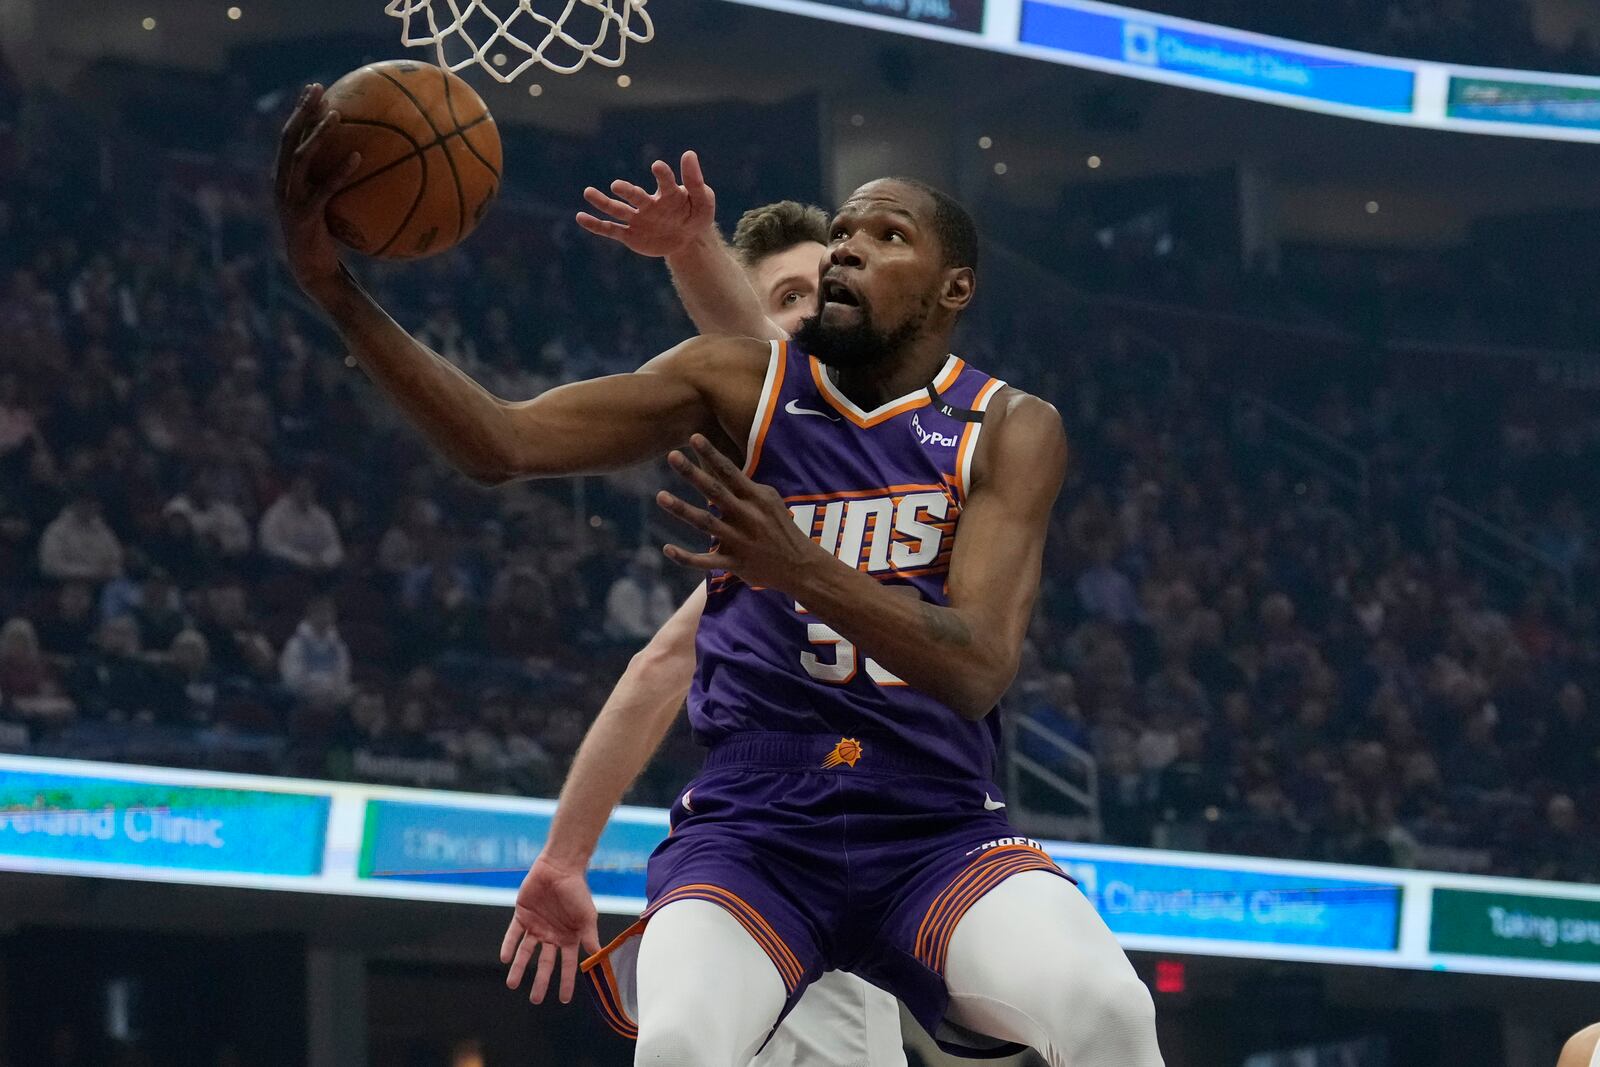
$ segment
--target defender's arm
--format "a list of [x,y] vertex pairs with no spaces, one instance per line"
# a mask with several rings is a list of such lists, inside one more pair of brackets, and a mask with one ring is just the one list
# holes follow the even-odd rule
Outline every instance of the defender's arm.
[[788,333],[767,318],[757,294],[731,248],[714,226],[667,259],[674,286],[687,313],[701,333],[753,337],[768,340],[788,340]]
[[684,704],[695,668],[695,635],[706,601],[706,588],[702,582],[644,648],[634,656],[582,742],[562,791],[543,856],[564,866],[581,868],[589,860],[610,814],[659,747]]
[[705,586],[701,585],[632,661],[586,735],[564,785],[545,846],[524,879],[500,951],[501,962],[508,965],[507,985],[518,987],[536,950],[543,945],[529,999],[542,1003],[559,952],[562,969],[558,996],[565,1004],[572,996],[580,950],[598,950],[597,916],[586,878],[587,866],[610,815],[666,735],[688,691],[695,664],[694,637],[705,602]]
[[715,194],[706,182],[696,152],[687,151],[680,161],[682,184],[667,163],[658,160],[651,168],[658,187],[654,195],[621,178],[611,183],[611,197],[591,186],[584,191],[585,200],[609,219],[580,211],[575,220],[586,231],[618,242],[638,254],[665,258],[683,307],[700,333],[787,340],[788,334],[768,319],[745,271],[715,226]]

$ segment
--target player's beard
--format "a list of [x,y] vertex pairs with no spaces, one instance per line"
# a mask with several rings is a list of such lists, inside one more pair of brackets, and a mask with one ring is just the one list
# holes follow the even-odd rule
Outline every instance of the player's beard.
[[892,330],[882,330],[876,326],[869,308],[863,304],[854,322],[843,326],[825,324],[820,311],[802,321],[792,337],[801,350],[816,357],[823,364],[838,370],[854,370],[868,368],[887,360],[900,351],[920,330],[931,308],[931,304]]

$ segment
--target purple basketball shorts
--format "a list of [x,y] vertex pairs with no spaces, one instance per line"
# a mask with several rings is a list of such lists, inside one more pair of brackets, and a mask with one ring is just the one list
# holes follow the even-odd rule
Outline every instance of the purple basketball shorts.
[[789,992],[785,1015],[809,983],[827,969],[849,970],[897,996],[948,1051],[981,1059],[1015,1054],[1019,1047],[945,1024],[944,966],[952,932],[973,903],[1006,878],[1026,870],[1044,870],[1066,877],[1037,843],[1015,833],[1005,816],[1002,795],[993,782],[933,774],[913,757],[875,750],[873,741],[827,736],[761,733],[733,737],[711,748],[705,766],[671,810],[671,833],[650,858],[647,881],[648,907],[640,920],[584,965],[603,1015],[619,1033],[637,1036],[633,982],[638,938],[653,913],[677,899],[713,901],[734,916],[768,954]]

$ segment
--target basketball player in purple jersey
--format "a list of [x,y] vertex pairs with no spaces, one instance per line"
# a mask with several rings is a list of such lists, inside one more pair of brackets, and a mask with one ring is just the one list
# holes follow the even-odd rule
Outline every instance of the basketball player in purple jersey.
[[[397,326],[344,269],[324,215],[336,183],[313,183],[305,168],[336,121],[313,86],[284,130],[276,192],[290,267],[297,281],[334,321],[352,355],[433,445],[482,484],[619,469],[661,454],[711,505],[704,509],[663,491],[660,506],[713,540],[705,553],[666,547],[669,559],[710,572],[689,714],[708,752],[705,769],[673,811],[673,833],[650,859],[645,916],[586,966],[613,1026],[638,1038],[635,1063],[666,1067],[740,1067],[759,1049],[805,987],[825,969],[847,969],[896,994],[946,1047],[989,1056],[1031,1045],[1055,1067],[1159,1066],[1151,998],[1099,916],[1036,844],[1013,833],[992,779],[997,750],[996,704],[1015,674],[1040,575],[1044,536],[1066,464],[1065,434],[1052,407],[948,355],[949,337],[976,290],[977,233],[959,204],[917,181],[884,178],[857,189],[838,210],[819,276],[821,307],[790,343],[695,337],[630,373],[569,384],[522,403],[499,400]],[[566,943],[564,931],[533,931],[536,941]]]
[[[597,949],[597,917],[586,877],[587,866],[612,811],[661,742],[685,701],[695,669],[694,637],[706,598],[702,584],[640,653],[634,657],[586,736],[565,782],[546,845],[525,878],[502,951],[510,987],[520,984],[537,942],[524,932],[550,924],[578,931],[571,943],[544,947],[529,998],[539,1004],[546,995],[557,955],[561,956],[560,998],[570,1000],[580,947]],[[577,219],[585,229],[620,242],[638,254],[664,257],[684,304],[701,333],[750,334],[785,339],[816,308],[817,264],[826,246],[828,218],[820,209],[786,201],[745,212],[728,247],[715,227],[715,198],[693,153],[684,154],[682,185],[666,163],[655,164],[656,193],[619,181],[611,186],[619,201],[590,188],[585,194],[591,205],[620,221],[604,221],[584,212]],[[755,1067],[905,1067],[898,1004],[892,996],[846,971],[828,971],[811,985],[751,1065]]]

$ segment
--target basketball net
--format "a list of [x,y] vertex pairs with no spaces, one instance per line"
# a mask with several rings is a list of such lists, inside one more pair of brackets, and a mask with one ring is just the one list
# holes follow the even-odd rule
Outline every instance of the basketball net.
[[[623,65],[629,40],[644,44],[653,38],[653,23],[645,9],[647,0],[553,0],[552,7],[565,4],[554,18],[535,9],[535,0],[499,0],[502,6],[515,5],[504,17],[495,11],[490,0],[387,0],[386,13],[402,20],[402,43],[409,47],[435,45],[440,65],[455,71],[476,63],[500,82],[509,82],[535,64],[564,75],[575,72],[590,60],[610,68]],[[584,30],[567,25],[576,12]]]

